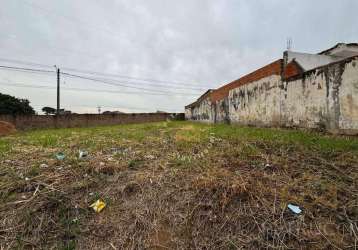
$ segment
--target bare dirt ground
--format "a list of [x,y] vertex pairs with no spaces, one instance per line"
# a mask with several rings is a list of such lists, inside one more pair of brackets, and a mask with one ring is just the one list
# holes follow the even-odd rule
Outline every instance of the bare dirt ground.
[[[358,138],[335,137],[311,132],[273,129],[263,129],[218,125],[213,126],[186,122],[163,122],[157,123],[76,129],[40,130],[20,133],[0,139],[0,249],[242,249],[356,249],[358,245]],[[97,213],[89,206],[99,198],[107,204],[101,213]],[[300,206],[302,212],[296,215],[286,207],[290,203]],[[88,150],[88,157],[79,160],[79,150]],[[63,160],[56,159],[55,154],[62,152],[66,155]]]
[[15,127],[11,124],[7,122],[1,121],[0,122],[0,136],[4,136],[12,134],[16,132],[16,131]]

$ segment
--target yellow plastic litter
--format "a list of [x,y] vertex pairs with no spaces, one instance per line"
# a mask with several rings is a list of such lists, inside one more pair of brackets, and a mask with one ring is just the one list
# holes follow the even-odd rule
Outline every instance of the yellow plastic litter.
[[103,201],[99,200],[98,200],[91,205],[89,206],[91,207],[98,213],[102,211],[106,205]]

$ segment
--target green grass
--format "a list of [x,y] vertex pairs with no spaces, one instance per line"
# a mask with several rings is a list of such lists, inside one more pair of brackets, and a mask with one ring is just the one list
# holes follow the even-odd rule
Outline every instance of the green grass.
[[354,137],[332,136],[310,131],[295,130],[283,129],[261,128],[247,127],[233,126],[221,124],[222,125],[215,125],[210,127],[210,132],[214,133],[221,138],[232,139],[239,139],[253,141],[261,140],[276,145],[301,146],[307,149],[313,149],[321,151],[337,151],[335,150],[344,151],[358,151],[358,138]]
[[237,140],[250,142],[255,141],[269,142],[273,146],[286,146],[303,148],[307,150],[316,150],[324,152],[337,151],[358,151],[358,139],[355,137],[332,136],[314,132],[295,130],[260,128],[233,126],[223,124],[215,125],[208,125],[199,123],[185,122],[160,122],[156,123],[110,126],[84,128],[54,129],[36,130],[23,132],[4,138],[0,138],[0,155],[9,152],[15,144],[34,146],[39,146],[45,148],[53,148],[66,147],[70,144],[75,144],[79,147],[95,150],[111,144],[115,146],[116,142],[124,139],[140,143],[146,140],[147,137],[159,137],[158,130],[164,130],[168,136],[172,130],[176,130],[184,125],[196,128],[180,131],[180,135],[186,139],[177,143],[182,145],[193,144],[208,141],[211,135],[220,138],[231,140]]
[[5,153],[10,151],[11,149],[11,145],[8,139],[1,139],[0,137],[0,156],[3,156]]

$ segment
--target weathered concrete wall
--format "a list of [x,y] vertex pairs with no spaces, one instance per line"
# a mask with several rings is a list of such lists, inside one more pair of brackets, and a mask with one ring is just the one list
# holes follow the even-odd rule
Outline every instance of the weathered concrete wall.
[[275,76],[267,77],[247,85],[231,90],[229,95],[230,103],[230,122],[237,123],[270,126],[281,126],[311,128],[325,128],[334,132],[356,130],[358,131],[358,58],[347,60],[307,72],[300,78],[295,80],[283,81],[281,77]]
[[[358,129],[358,58],[349,62],[344,65],[344,70],[341,76],[341,83],[338,90],[339,104],[339,126],[341,129],[352,130]],[[343,68],[343,65],[340,66]]]
[[211,122],[215,120],[214,116],[216,112],[213,112],[212,105],[211,101],[209,97],[206,97],[195,105],[185,109],[185,117],[186,119],[199,121],[206,122]]
[[[333,132],[344,133],[358,133],[358,57],[353,57],[302,73],[294,77],[287,79],[284,74],[284,69],[282,75],[273,74],[251,82],[247,84],[243,84],[233,88],[228,93],[228,97],[222,98],[213,102],[203,102],[201,106],[206,107],[196,110],[195,117],[205,117],[205,120],[211,122],[226,122],[260,126],[278,126],[327,129]],[[211,115],[205,115],[211,111]]]
[[235,88],[245,85],[249,83],[254,82],[266,77],[273,75],[281,75],[282,71],[283,60],[281,59],[280,59],[273,62],[242,77],[213,91],[210,96],[212,102],[220,101],[221,100],[228,97],[229,95],[229,91]]
[[219,123],[230,123],[230,110],[229,99],[230,98],[226,97],[222,99],[217,101],[213,104],[213,110],[215,114],[214,115],[215,118],[214,122]]
[[18,116],[4,115],[0,115],[0,121],[5,121],[13,124],[17,129],[21,130],[25,130],[39,128],[56,128],[79,127],[95,126],[104,125],[114,125],[121,124],[138,123],[151,122],[164,121],[168,119],[184,120],[184,113],[134,113],[132,114],[88,114],[68,115],[52,116],[40,115]]
[[223,98],[223,99],[213,103],[209,97],[208,97],[194,105],[185,109],[185,120],[191,120],[209,123],[230,123],[229,110],[229,98]]
[[233,123],[240,123],[250,125],[258,125],[265,126],[278,125],[280,121],[280,87],[282,87],[281,76],[273,75],[246,85],[231,90],[229,94],[229,105],[230,121]]

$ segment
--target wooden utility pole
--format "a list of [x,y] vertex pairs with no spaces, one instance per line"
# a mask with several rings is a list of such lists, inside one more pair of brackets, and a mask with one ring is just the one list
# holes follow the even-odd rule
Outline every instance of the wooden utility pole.
[[57,69],[57,107],[56,114],[59,115],[60,113],[60,69],[56,67]]

